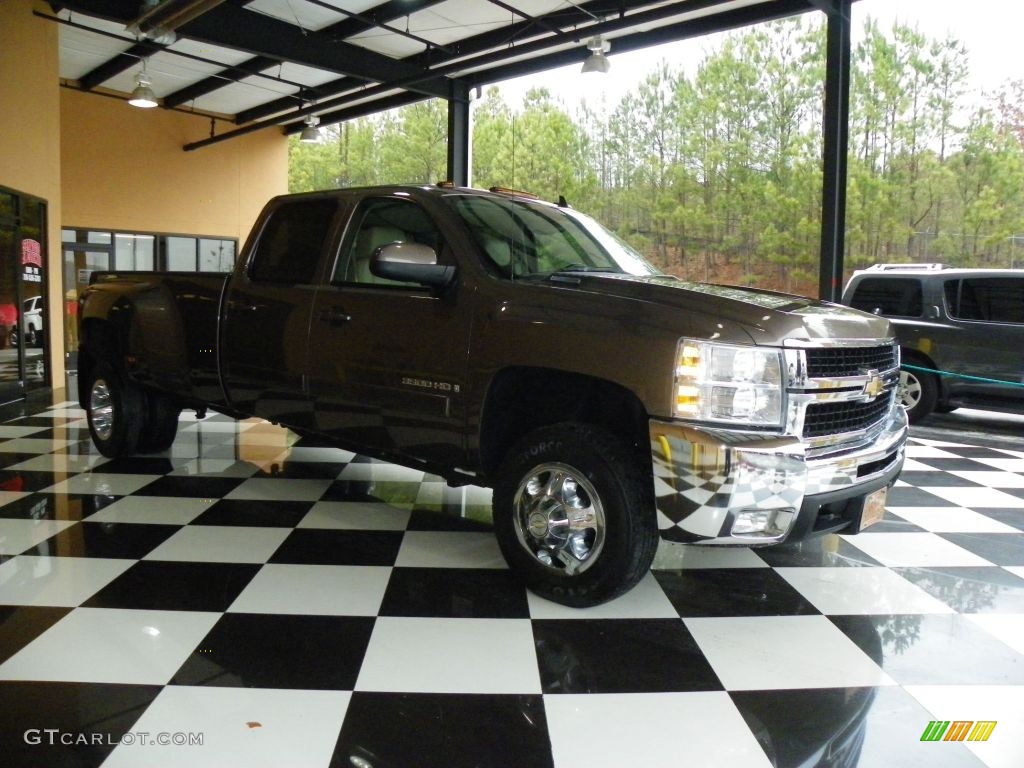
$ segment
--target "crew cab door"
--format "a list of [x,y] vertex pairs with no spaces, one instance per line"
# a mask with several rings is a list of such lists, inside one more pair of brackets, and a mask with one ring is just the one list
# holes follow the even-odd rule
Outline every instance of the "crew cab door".
[[464,406],[467,345],[471,325],[470,292],[457,282],[441,292],[415,284],[392,281],[372,275],[369,261],[376,249],[393,242],[420,243],[433,247],[440,263],[456,264],[454,254],[442,226],[419,204],[400,194],[363,199],[351,215],[326,284],[317,294],[312,315],[309,354],[309,384],[316,428],[354,447],[457,464],[463,455]]
[[220,339],[223,378],[228,400],[238,410],[297,428],[312,428],[312,405],[304,386],[304,377],[311,310],[322,269],[322,263],[339,205],[338,196],[301,198],[282,202],[264,219],[246,263],[236,272],[228,289]]

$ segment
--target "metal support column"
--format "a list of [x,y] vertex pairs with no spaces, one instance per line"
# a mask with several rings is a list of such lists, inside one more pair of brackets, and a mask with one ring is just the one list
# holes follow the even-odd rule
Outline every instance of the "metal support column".
[[447,178],[457,186],[469,186],[470,122],[469,86],[462,80],[453,80],[451,84],[451,95],[448,100]]
[[851,59],[851,0],[834,0],[827,10],[827,49],[823,120],[823,182],[819,290],[820,298],[834,301],[839,299],[842,290],[845,235],[845,219],[849,125],[850,71]]

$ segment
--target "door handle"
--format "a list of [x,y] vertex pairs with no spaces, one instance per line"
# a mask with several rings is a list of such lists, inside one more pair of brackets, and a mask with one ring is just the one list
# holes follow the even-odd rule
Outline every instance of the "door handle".
[[351,316],[345,312],[340,308],[328,308],[320,311],[317,317],[318,320],[326,322],[332,326],[340,326],[351,320]]

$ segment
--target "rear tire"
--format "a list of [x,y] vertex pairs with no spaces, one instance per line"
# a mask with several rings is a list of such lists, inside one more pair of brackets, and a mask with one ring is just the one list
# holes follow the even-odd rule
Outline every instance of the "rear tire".
[[564,423],[538,429],[513,446],[499,470],[494,488],[494,523],[498,542],[506,561],[528,588],[544,598],[572,607],[587,607],[606,602],[628,591],[648,572],[659,542],[654,510],[652,482],[640,456],[618,437],[602,428],[580,423]]
[[145,396],[148,404],[145,427],[138,443],[138,451],[142,453],[158,453],[167,450],[175,439],[178,426],[178,419],[182,408],[166,395],[150,392]]
[[109,458],[119,458],[134,454],[141,436],[145,412],[145,395],[137,385],[127,380],[107,362],[99,361],[92,368],[88,386],[87,413],[89,429],[93,442],[101,454]]

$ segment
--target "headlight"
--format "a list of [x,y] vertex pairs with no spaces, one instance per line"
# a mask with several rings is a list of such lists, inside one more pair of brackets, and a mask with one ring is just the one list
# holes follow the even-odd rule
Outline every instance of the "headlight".
[[781,426],[783,410],[782,359],[780,350],[747,346],[735,346],[682,338],[679,344],[675,377],[675,415],[680,418],[695,419],[753,426]]

